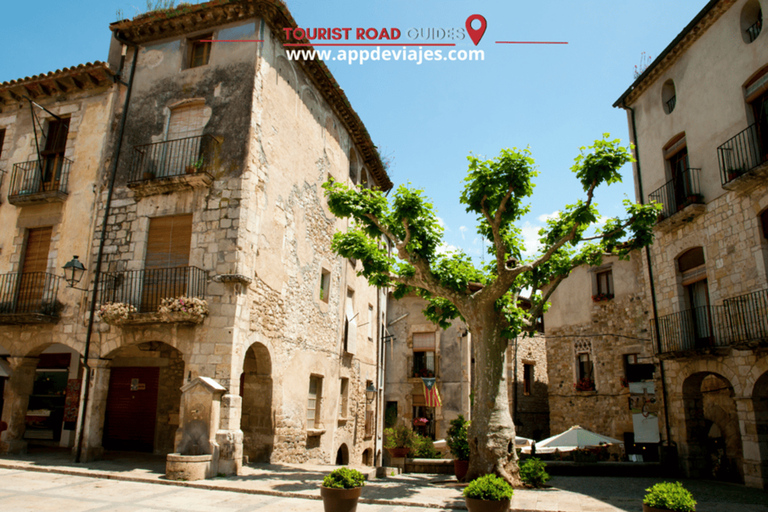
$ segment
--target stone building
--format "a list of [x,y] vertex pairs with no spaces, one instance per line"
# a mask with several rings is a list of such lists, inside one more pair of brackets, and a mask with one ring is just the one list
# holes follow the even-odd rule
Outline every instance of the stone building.
[[61,277],[63,266],[77,254],[86,261],[94,228],[96,188],[108,143],[107,128],[117,95],[113,72],[106,63],[95,62],[0,84],[0,225],[4,226],[0,231],[0,358],[5,362],[0,369],[0,391],[2,395],[2,418],[9,426],[0,439],[0,451],[24,450],[27,440],[53,445],[72,446],[79,402],[79,355],[83,349],[83,315],[85,296],[83,292],[69,287]]
[[[89,362],[92,372],[83,431],[85,459],[99,456],[103,449],[138,449],[163,454],[189,446],[218,453],[218,473],[236,474],[245,455],[251,461],[294,462],[313,461],[374,464],[380,452],[382,388],[380,342],[388,298],[356,275],[356,262],[336,257],[329,246],[334,232],[348,226],[328,211],[321,186],[328,178],[388,190],[392,185],[367,131],[322,61],[290,61],[283,48],[284,28],[298,26],[279,0],[240,0],[179,7],[113,23],[108,68],[120,74],[119,101],[93,129],[110,135],[103,156],[94,156],[86,190],[98,199],[95,210],[79,218],[95,218],[93,225],[73,228],[91,242],[85,266],[94,270],[100,246],[105,204],[109,204],[97,301],[101,308],[90,342]],[[182,389],[199,377],[223,389],[217,428],[204,426],[194,408],[180,409]],[[11,360],[37,354],[50,341],[31,335],[5,345]],[[82,326],[60,341],[79,355],[85,351]],[[14,372],[5,396],[26,393],[29,378]],[[10,249],[21,243],[21,234],[6,243],[0,264],[19,266]],[[26,412],[20,404],[6,407],[14,425],[21,425]],[[113,194],[110,199],[108,167],[118,157]],[[6,441],[22,440],[24,428],[20,426],[3,434]],[[81,326],[88,321],[81,309],[75,314]],[[364,390],[377,390],[369,401]],[[62,320],[49,329],[64,328]]]
[[627,262],[614,257],[605,258],[601,266],[592,268],[581,266],[573,270],[551,296],[551,306],[544,316],[548,360],[550,427],[553,434],[560,433],[575,425],[624,441],[628,454],[643,454],[645,460],[658,460],[659,425],[658,416],[658,401],[655,396],[653,353],[651,349],[647,306],[640,254],[634,251]]
[[662,437],[677,448],[682,468],[689,475],[729,477],[755,487],[768,484],[768,359],[765,348],[768,337],[768,162],[768,35],[762,33],[763,11],[759,0],[711,0],[620,97],[613,106],[626,109],[637,161],[634,170],[637,201],[663,203],[650,252],[650,266],[643,271],[652,277],[646,286],[653,323],[653,349],[660,360],[659,383],[667,402],[668,417],[662,422]]
[[[451,420],[461,415],[471,420],[472,381],[474,374],[472,351],[472,335],[460,319],[453,320],[449,328],[443,329],[425,318],[422,312],[427,302],[413,294],[398,300],[388,299],[387,338],[385,344],[386,377],[385,388],[385,419],[390,424],[400,419],[411,425],[418,418],[427,418],[427,425],[414,425],[414,430],[433,439],[444,439]],[[536,436],[545,437],[548,432],[547,375],[547,361],[543,336],[521,338],[511,343],[507,351],[507,383],[510,400],[510,411],[516,423],[517,435],[528,437]],[[438,407],[427,407],[421,377],[435,377],[442,404]],[[514,399],[517,394],[517,406]]]

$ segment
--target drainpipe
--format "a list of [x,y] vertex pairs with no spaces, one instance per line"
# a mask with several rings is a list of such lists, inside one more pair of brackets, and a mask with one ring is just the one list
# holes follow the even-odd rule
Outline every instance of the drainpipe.
[[[659,332],[658,313],[653,270],[649,247],[645,247],[645,251],[647,263],[654,321],[653,322],[654,334],[656,338],[657,344],[656,348],[658,353],[661,353],[661,341]],[[640,203],[645,205],[645,198],[643,187],[639,151],[639,144],[637,136],[635,112],[633,108],[627,105],[622,101],[621,107],[631,113],[632,137],[634,140],[634,150],[637,167],[637,177],[640,196]],[[665,378],[664,360],[659,360],[661,388],[664,405],[664,417],[668,446],[672,447],[672,440],[670,428],[668,409],[669,404]]]
[[120,122],[118,135],[114,153],[108,188],[108,193],[104,209],[104,214],[100,236],[98,253],[95,265],[93,287],[83,360],[85,386],[83,397],[75,462],[81,462],[86,414],[90,391],[90,367],[88,363],[98,292],[98,288],[106,237],[107,222],[113,195],[119,157],[122,145],[128,110],[136,67],[138,59],[138,46],[131,42],[122,38],[116,31],[113,36],[123,45],[132,47],[134,51],[131,73],[127,87],[125,100]]

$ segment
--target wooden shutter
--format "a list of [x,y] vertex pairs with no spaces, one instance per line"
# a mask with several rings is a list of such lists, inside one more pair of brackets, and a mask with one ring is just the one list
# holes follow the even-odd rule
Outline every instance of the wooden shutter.
[[29,229],[28,234],[26,247],[22,269],[22,273],[43,272],[47,271],[48,261],[48,256],[52,232],[52,227],[48,227]]
[[171,115],[166,140],[172,140],[202,135],[204,124],[204,103],[193,103],[195,104],[181,106],[171,110]]
[[48,132],[46,137],[45,148],[41,153],[43,164],[42,188],[44,191],[57,190],[61,176],[70,120],[69,118],[58,120],[50,120],[48,127]]
[[149,231],[145,261],[145,268],[150,269],[180,267],[188,266],[191,240],[192,224],[192,215],[178,215],[180,216],[159,217],[150,219]]

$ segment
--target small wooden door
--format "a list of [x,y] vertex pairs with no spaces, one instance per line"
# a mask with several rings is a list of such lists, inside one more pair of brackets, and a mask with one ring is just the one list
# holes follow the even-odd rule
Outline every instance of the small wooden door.
[[44,149],[41,153],[43,167],[42,178],[42,190],[46,191],[59,190],[61,176],[70,120],[68,117],[64,119],[56,120],[50,120]]
[[180,215],[176,216],[160,217],[150,219],[145,265],[141,310],[147,312],[155,311],[163,298],[181,296],[186,294],[189,277],[189,258],[192,228],[192,215]]
[[52,227],[48,227],[29,229],[19,282],[17,312],[27,312],[36,311],[41,308],[45,292],[46,282],[46,272],[48,265],[48,257],[52,232]]
[[111,370],[105,418],[103,445],[106,449],[149,452],[153,452],[157,413],[159,373],[159,367],[119,367]]

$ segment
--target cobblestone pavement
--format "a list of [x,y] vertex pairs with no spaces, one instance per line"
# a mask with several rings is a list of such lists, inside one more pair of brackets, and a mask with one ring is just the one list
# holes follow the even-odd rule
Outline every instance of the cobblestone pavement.
[[[164,461],[160,458],[143,455],[121,455],[112,459],[85,464],[73,464],[66,454],[34,454],[29,456],[0,457],[0,511],[107,511],[223,511],[323,511],[318,488],[323,475],[332,470],[334,466],[292,465],[252,465],[244,468],[242,475],[195,482],[172,482],[164,479]],[[644,489],[661,479],[621,477],[562,477],[553,477],[550,488],[542,490],[516,490],[512,503],[513,511],[588,512],[640,512]],[[369,481],[363,491],[359,512],[411,512],[417,510],[465,510],[461,492],[463,486],[449,476],[408,474]],[[698,502],[697,512],[768,512],[768,492],[720,482],[684,480],[684,484],[691,490]]]

